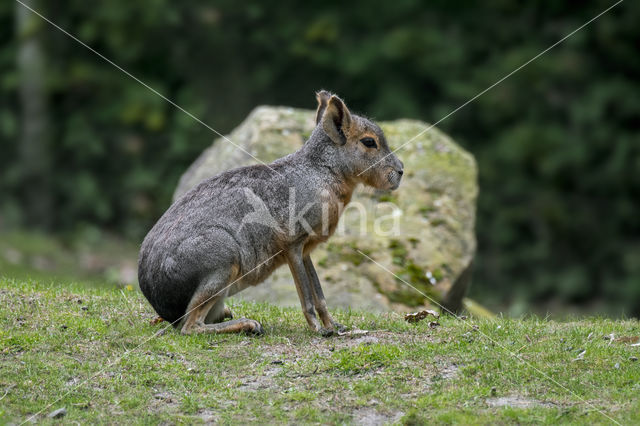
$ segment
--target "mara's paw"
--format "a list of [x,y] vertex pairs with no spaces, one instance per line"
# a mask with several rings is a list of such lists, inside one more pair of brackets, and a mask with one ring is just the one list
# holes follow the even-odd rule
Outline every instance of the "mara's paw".
[[224,313],[223,320],[225,320],[229,319],[229,320],[233,319],[233,315],[232,312],[228,306],[225,306],[224,309]]
[[339,333],[343,333],[347,331],[348,329],[348,327],[337,322],[333,321],[332,324],[333,328]]
[[264,329],[261,324],[257,321],[249,319],[245,320],[244,330],[246,333],[251,335],[258,336],[264,335],[265,333]]
[[333,328],[321,328],[319,331],[320,335],[324,337],[329,337],[333,336],[337,334],[336,330]]
[[324,337],[330,337],[336,335],[340,335],[346,332],[348,329],[347,327],[341,324],[336,322],[332,322],[332,326],[327,328],[320,328],[319,333]]

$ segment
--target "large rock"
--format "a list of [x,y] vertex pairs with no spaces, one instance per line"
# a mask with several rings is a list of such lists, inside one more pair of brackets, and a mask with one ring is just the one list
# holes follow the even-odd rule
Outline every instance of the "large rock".
[[[477,168],[473,157],[435,127],[417,137],[397,153],[405,165],[405,175],[399,189],[390,194],[359,187],[341,219],[341,226],[333,237],[314,252],[313,256],[330,307],[350,307],[377,311],[406,310],[429,304],[426,298],[403,282],[408,282],[420,291],[445,303],[452,309],[458,309],[469,282],[470,266],[476,247],[474,228],[477,187]],[[298,149],[309,136],[314,126],[314,111],[280,107],[261,106],[255,109],[244,122],[228,136],[231,141],[267,163]],[[231,143],[221,138],[213,143],[183,175],[173,197],[179,197],[202,180],[230,168],[257,163],[253,158]],[[264,283],[239,294],[244,299],[266,301],[287,306],[297,306],[299,302],[290,273],[286,267],[281,267]],[[401,146],[429,126],[413,119],[379,123],[392,149]],[[356,207],[351,205],[361,205],[366,213],[364,220]],[[360,226],[366,226],[366,232],[360,232]],[[360,251],[376,261],[371,261]],[[398,228],[393,232],[394,222]]]

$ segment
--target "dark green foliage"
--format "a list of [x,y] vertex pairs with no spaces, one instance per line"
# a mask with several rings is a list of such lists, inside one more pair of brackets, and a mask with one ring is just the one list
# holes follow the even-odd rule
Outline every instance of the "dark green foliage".
[[[165,0],[130,2],[119,0],[97,2],[41,2],[42,13],[224,134],[236,125],[256,104],[267,103],[313,108],[313,91],[323,87],[340,93],[355,111],[363,111],[377,119],[408,117],[435,122],[612,4],[614,0],[580,3],[564,1],[514,2],[496,0],[485,2],[353,1],[349,3],[305,2],[172,2]],[[637,213],[640,196],[640,53],[638,49],[640,4],[625,2],[440,124],[452,137],[476,155],[479,163],[481,191],[478,218],[479,254],[472,291],[477,299],[498,304],[532,300],[546,308],[548,301],[583,304],[605,299],[611,313],[640,315],[640,220]],[[216,135],[47,24],[40,29],[48,60],[54,171],[51,178],[55,207],[51,213],[55,230],[68,229],[87,224],[110,228],[138,240],[167,206],[179,175]],[[19,224],[23,216],[24,194],[15,142],[19,133],[13,22],[16,4],[0,3],[0,166],[1,214],[6,224]]]

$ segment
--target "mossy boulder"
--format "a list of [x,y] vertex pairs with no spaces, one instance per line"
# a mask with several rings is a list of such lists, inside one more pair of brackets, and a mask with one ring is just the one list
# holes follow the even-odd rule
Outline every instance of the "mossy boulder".
[[[428,299],[407,285],[404,280],[424,293],[455,309],[460,307],[469,282],[470,270],[476,247],[474,229],[477,188],[477,167],[473,157],[436,128],[420,134],[429,125],[423,122],[405,119],[379,123],[392,149],[414,139],[396,153],[405,165],[405,175],[399,189],[393,192],[380,192],[365,188],[357,189],[351,203],[366,210],[366,221],[357,207],[348,206],[343,215],[339,229],[329,241],[312,254],[330,306],[375,310],[407,310],[429,305]],[[254,156],[268,163],[298,149],[310,134],[314,126],[314,111],[280,107],[261,106],[255,109],[241,125],[231,132],[229,139]],[[228,141],[219,138],[194,163],[181,178],[173,198],[178,197],[202,180],[230,168],[257,163],[255,159]],[[282,305],[295,305],[299,303],[291,276],[286,267],[282,267],[260,286],[246,290],[238,296],[250,300],[263,300]]]

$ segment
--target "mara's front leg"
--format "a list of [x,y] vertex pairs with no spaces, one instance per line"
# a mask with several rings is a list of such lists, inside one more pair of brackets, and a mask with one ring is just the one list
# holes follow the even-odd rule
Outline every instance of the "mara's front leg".
[[321,285],[310,256],[307,255],[303,260],[305,268],[311,284],[311,290],[315,308],[326,330],[325,334],[329,334],[329,331],[336,330],[341,332],[345,330],[345,326],[334,321],[328,310],[325,298],[322,290]]
[[287,253],[287,261],[294,279],[297,291],[305,318],[313,331],[317,332],[321,330],[321,326],[318,320],[314,309],[313,296],[311,285],[312,285],[306,270],[303,258],[303,250],[302,245],[290,248]]

